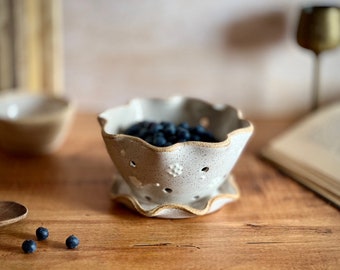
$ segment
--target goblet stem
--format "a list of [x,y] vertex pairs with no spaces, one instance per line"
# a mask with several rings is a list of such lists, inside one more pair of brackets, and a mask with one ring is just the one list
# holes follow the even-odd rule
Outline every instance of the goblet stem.
[[319,97],[320,79],[320,55],[319,53],[315,53],[314,58],[314,71],[313,76],[312,95],[312,100],[311,111],[316,111],[319,105]]

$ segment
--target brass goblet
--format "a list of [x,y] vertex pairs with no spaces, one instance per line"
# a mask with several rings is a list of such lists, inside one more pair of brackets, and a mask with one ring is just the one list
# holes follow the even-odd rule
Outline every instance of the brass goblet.
[[336,6],[311,6],[309,7],[302,8],[297,30],[297,43],[302,47],[314,52],[314,73],[312,93],[312,105],[311,109],[314,110],[318,108],[319,102],[319,80],[320,72],[319,68],[320,62],[320,55],[322,51],[333,49],[340,45],[340,8]]

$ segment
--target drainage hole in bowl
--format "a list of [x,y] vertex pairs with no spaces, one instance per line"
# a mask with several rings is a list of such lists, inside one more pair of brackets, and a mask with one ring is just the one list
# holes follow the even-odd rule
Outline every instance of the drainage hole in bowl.
[[135,168],[136,167],[136,163],[134,161],[130,161],[130,163],[129,163],[131,167]]
[[164,188],[164,190],[163,191],[167,193],[171,193],[174,191],[170,188]]
[[147,196],[145,196],[145,198],[147,201],[151,201],[151,197]]
[[209,167],[203,167],[201,170],[201,171],[206,172],[210,171],[209,170]]
[[204,127],[205,128],[207,128],[209,126],[210,122],[209,118],[207,117],[202,117],[199,121],[200,125]]
[[198,200],[200,197],[201,196],[198,195],[194,196],[194,200]]

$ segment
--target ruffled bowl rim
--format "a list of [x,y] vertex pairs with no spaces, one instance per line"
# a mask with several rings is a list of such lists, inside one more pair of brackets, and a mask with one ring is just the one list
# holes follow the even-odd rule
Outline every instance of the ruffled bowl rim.
[[[195,217],[196,216],[203,216],[217,211],[223,207],[224,205],[235,201],[240,198],[240,192],[233,175],[227,176],[225,182],[221,186],[226,183],[231,186],[235,193],[220,193],[208,199],[204,208],[200,209],[192,206],[183,204],[171,203],[160,204],[148,210],[144,208],[142,203],[134,196],[130,193],[126,193],[118,194],[114,190],[118,188],[114,186],[120,181],[119,179],[120,175],[116,174],[114,177],[114,181],[111,192],[111,199],[118,202],[123,204],[131,209],[136,211],[140,214],[147,217],[173,218],[174,219]],[[213,209],[214,204],[221,200],[226,200],[220,206],[215,209]],[[121,180],[120,184],[125,183],[124,180]],[[164,215],[164,212],[168,212],[168,213]]]
[[[140,143],[144,147],[149,148],[157,152],[168,152],[175,151],[179,147],[188,146],[192,146],[212,148],[216,148],[228,146],[231,142],[232,138],[233,137],[242,133],[253,133],[254,127],[252,123],[248,120],[244,118],[242,112],[234,107],[230,105],[226,104],[219,105],[210,103],[200,99],[188,97],[180,96],[176,96],[168,98],[137,98],[130,100],[127,104],[107,109],[98,115],[97,119],[101,127],[101,131],[103,138],[117,140],[122,140],[126,139],[134,141]],[[179,99],[202,102],[206,105],[211,107],[214,111],[221,111],[221,109],[217,109],[217,107],[222,106],[225,108],[230,108],[236,112],[237,119],[243,123],[243,127],[240,127],[226,134],[226,139],[216,142],[191,141],[181,142],[176,143],[169,146],[165,146],[161,147],[150,144],[144,140],[135,136],[119,133],[112,134],[105,131],[106,124],[108,123],[109,119],[105,118],[104,115],[111,111],[115,110],[119,108],[128,108],[132,106],[133,102],[147,100],[152,100],[166,102],[170,102],[175,99]]]

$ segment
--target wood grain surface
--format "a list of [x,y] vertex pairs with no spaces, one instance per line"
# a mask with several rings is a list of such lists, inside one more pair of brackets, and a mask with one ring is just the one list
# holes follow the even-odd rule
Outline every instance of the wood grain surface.
[[[340,218],[338,210],[307,189],[277,171],[267,163],[258,158],[257,151],[266,141],[289,125],[288,121],[255,121],[256,132],[247,149],[237,164],[233,172],[241,192],[241,199],[224,207],[216,213],[196,218],[176,220],[143,217],[110,200],[109,195],[114,168],[105,149],[95,115],[89,114],[79,114],[76,119],[66,142],[58,152],[50,156],[30,158],[10,156],[0,152],[0,201],[16,201],[25,205],[29,210],[27,218],[17,223],[0,228],[0,269],[340,269]],[[25,239],[35,239],[35,230],[40,226],[48,227],[50,234],[48,240],[37,242],[38,248],[34,254],[24,254],[20,246]],[[72,233],[80,239],[80,246],[74,250],[68,250],[65,245],[65,240]]]

